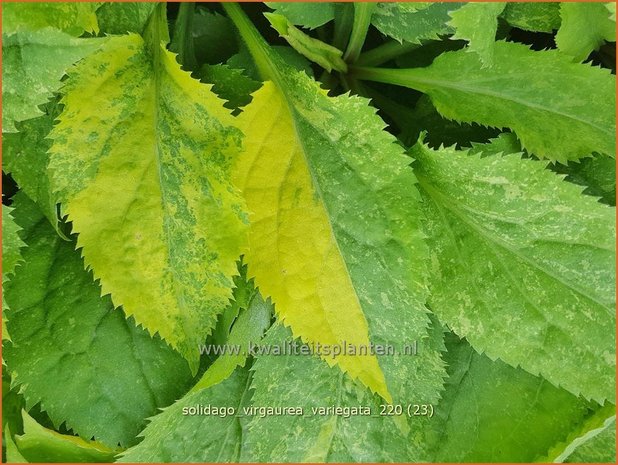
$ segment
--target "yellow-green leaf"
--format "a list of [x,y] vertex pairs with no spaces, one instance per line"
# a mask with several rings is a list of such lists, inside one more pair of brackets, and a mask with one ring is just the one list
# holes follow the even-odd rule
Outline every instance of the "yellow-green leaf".
[[70,75],[63,101],[65,109],[51,136],[54,140],[49,163],[54,187],[62,204],[62,211],[71,220],[86,262],[100,280],[104,294],[111,293],[113,302],[152,333],[157,333],[187,358],[193,370],[198,369],[199,345],[212,330],[218,313],[226,307],[231,293],[236,266],[235,262],[241,252],[246,220],[241,199],[229,182],[231,164],[239,150],[241,133],[231,125],[232,117],[209,87],[190,77],[159,41],[165,33],[150,25],[150,33],[155,36],[148,44],[136,34],[112,38],[106,46],[77,65]]
[[[293,70],[272,53],[238,9],[225,6],[239,28],[262,73],[272,79],[254,94],[253,100],[237,119],[245,137],[245,149],[234,172],[235,184],[242,189],[250,215],[249,248],[245,257],[249,273],[265,298],[271,297],[280,320],[305,342],[333,347],[351,346],[357,349],[334,357],[321,354],[331,366],[336,365],[388,401],[407,397],[419,360],[399,355],[381,356],[366,350],[370,343],[383,344],[420,340],[426,336],[429,323],[426,307],[425,257],[427,253],[420,230],[419,194],[408,186],[415,182],[408,159],[392,137],[382,130],[385,125],[363,99],[346,95],[332,99],[304,73]],[[442,369],[439,353],[430,354],[416,386],[427,397],[435,396],[442,384]]]
[[15,442],[20,453],[30,463],[50,463],[62,462],[66,463],[87,462],[93,463],[104,462],[113,462],[115,455],[121,451],[112,449],[95,441],[87,441],[77,436],[62,434],[44,427],[35,421],[24,409],[22,413],[24,428],[24,434],[15,437]]

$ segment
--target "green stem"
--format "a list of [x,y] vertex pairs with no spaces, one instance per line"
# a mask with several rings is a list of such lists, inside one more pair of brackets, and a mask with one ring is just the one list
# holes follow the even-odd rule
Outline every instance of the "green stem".
[[[146,46],[150,48],[154,52],[158,52],[163,41],[166,45],[170,41],[166,12],[166,3],[160,3],[155,8],[149,19],[144,31],[144,39]],[[158,53],[154,54],[158,57]]]
[[397,69],[379,68],[352,66],[349,71],[352,76],[357,79],[374,81],[379,82],[406,87],[424,92],[432,84],[428,80],[417,77],[416,69]]
[[278,73],[271,60],[267,52],[268,45],[250,20],[237,3],[232,3],[222,2],[221,5],[226,12],[231,21],[234,23],[254,60],[258,69],[259,74],[263,80],[268,80],[279,81]]
[[335,27],[333,41],[333,46],[340,50],[344,50],[348,43],[354,21],[354,6],[350,3],[344,3],[336,5],[335,22]]
[[193,21],[195,9],[195,2],[184,2],[179,5],[179,10],[174,27],[173,39],[170,45],[170,50],[178,54],[178,60],[185,69],[194,70],[197,66],[197,61],[195,56],[193,39],[192,35]]
[[420,47],[420,44],[416,44],[407,42],[402,43],[392,40],[372,49],[369,51],[361,54],[357,60],[356,64],[360,66],[377,66],[382,64],[407,53]]
[[350,38],[347,49],[344,55],[344,60],[350,63],[354,63],[358,58],[365,41],[366,36],[371,22],[371,18],[376,5],[375,3],[365,2],[361,3],[354,3],[354,21]]

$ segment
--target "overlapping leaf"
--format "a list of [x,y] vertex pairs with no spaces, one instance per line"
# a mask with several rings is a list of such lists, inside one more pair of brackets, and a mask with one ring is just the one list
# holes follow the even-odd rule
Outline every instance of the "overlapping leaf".
[[383,2],[378,4],[372,18],[372,23],[380,32],[401,42],[420,43],[424,40],[437,39],[441,35],[453,32],[452,28],[447,24],[450,18],[449,13],[461,7],[464,3],[448,2],[413,2],[409,3],[403,2]]
[[615,463],[616,451],[616,429],[615,422],[616,410],[615,405],[607,404],[588,417],[561,442],[551,448],[548,454],[538,459],[537,462],[572,463]]
[[9,333],[6,327],[6,311],[8,307],[5,301],[4,294],[5,285],[8,283],[15,268],[21,260],[21,248],[25,245],[19,236],[18,232],[20,228],[11,214],[13,209],[3,204],[2,207],[2,287],[3,291],[2,302],[2,339],[10,339]]
[[44,107],[45,115],[17,124],[18,133],[5,133],[2,138],[3,160],[3,170],[11,175],[22,191],[27,194],[30,199],[34,200],[50,222],[54,228],[58,228],[58,222],[56,206],[47,174],[48,157],[47,152],[51,146],[51,141],[46,138],[53,126],[54,118],[58,115],[59,111],[56,104],[52,103]]
[[152,2],[105,2],[97,9],[96,13],[101,33],[110,34],[126,34],[132,32],[141,34],[144,30],[150,16],[156,7],[156,3]]
[[358,68],[355,73],[359,77],[409,87],[427,93],[440,113],[445,117],[462,122],[473,122],[496,127],[512,128],[527,150],[538,156],[560,161],[573,160],[597,151],[615,158],[615,78],[609,71],[586,65],[571,63],[567,56],[555,50],[535,52],[520,44],[500,41],[494,44],[494,62],[493,67],[482,69],[476,56],[464,51],[447,52],[439,56],[428,68],[395,69]]
[[54,140],[49,163],[54,187],[62,204],[62,212],[70,216],[87,264],[101,281],[104,294],[111,293],[113,302],[152,333],[158,333],[188,359],[193,370],[197,369],[199,357],[198,346],[214,327],[217,314],[225,308],[231,293],[235,262],[241,252],[246,219],[241,199],[229,182],[230,167],[239,150],[241,133],[231,126],[232,117],[209,87],[191,78],[159,41],[165,38],[165,20],[159,14],[151,19],[149,44],[136,34],[112,38],[102,49],[76,66],[64,90],[64,111],[51,136]]
[[[178,463],[203,462],[221,462],[230,463],[239,461],[242,440],[248,419],[242,416],[242,407],[248,405],[251,395],[249,369],[236,369],[230,378],[210,388],[190,393],[153,418],[141,435],[145,438],[136,446],[123,453],[118,462],[134,463],[139,462],[174,462]],[[208,406],[221,409],[233,408],[235,413],[228,415],[205,415],[196,410]]]
[[592,51],[596,50],[606,41],[616,41],[616,23],[610,19],[610,12],[603,3],[585,2],[562,2],[560,6],[561,25],[556,35],[556,44],[561,51],[573,57],[574,61],[580,62],[586,59]]
[[[348,344],[358,348],[373,342],[382,344],[424,339],[429,322],[424,305],[426,287],[423,261],[426,251],[419,225],[417,197],[414,190],[406,188],[406,182],[415,183],[406,158],[392,137],[382,131],[383,124],[362,98],[344,96],[330,99],[305,73],[293,71],[272,54],[240,18],[241,31],[263,73],[270,73],[275,82],[266,82],[238,119],[247,143],[234,173],[235,182],[242,189],[250,214],[249,250],[245,256],[249,272],[264,296],[272,298],[278,316],[294,335],[306,342],[333,345]],[[359,351],[325,361],[335,364],[389,401],[403,397],[417,361],[396,356],[377,359],[375,355],[357,355]],[[425,364],[423,374],[429,392],[439,390],[442,370],[439,355],[435,353],[432,361]]]
[[314,29],[334,19],[335,15],[335,5],[331,2],[310,3],[302,2],[266,2],[266,5],[275,10],[275,12],[283,15],[293,24],[311,29]]
[[493,61],[493,55],[494,45],[498,23],[498,17],[504,9],[506,4],[505,2],[471,2],[458,9],[450,13],[452,19],[448,24],[456,30],[451,39],[463,39],[469,41],[468,50],[478,54],[484,66],[490,66]]
[[299,29],[293,26],[285,16],[271,13],[265,15],[273,27],[294,49],[307,58],[321,66],[329,72],[333,70],[347,72],[347,66],[342,57],[343,52],[336,48],[306,34]]
[[431,309],[456,333],[467,338],[477,350],[541,376],[573,393],[602,402],[607,399],[614,403],[615,385],[615,210],[581,193],[581,188],[566,182],[548,170],[543,162],[521,159],[520,154],[488,156],[484,158],[451,149],[432,150],[419,142],[410,152],[417,161],[414,166],[425,200],[429,246],[432,253]]
[[262,85],[257,81],[247,76],[244,71],[224,64],[211,65],[205,64],[199,69],[198,76],[202,82],[213,84],[212,91],[217,94],[220,98],[226,100],[225,107],[234,110],[247,105],[251,100],[251,94]]
[[7,35],[3,33],[2,54],[3,65],[2,70],[2,124],[3,132],[16,132],[14,123],[39,116],[44,113],[37,106],[44,104],[61,86],[61,79],[71,65],[92,52],[109,39],[105,38],[78,39],[58,30],[48,28],[35,31],[22,31]]
[[24,263],[18,266],[5,294],[9,307],[7,324],[13,343],[6,344],[3,353],[14,383],[21,386],[28,409],[39,402],[57,426],[63,423],[85,438],[94,437],[111,447],[131,444],[142,427],[146,417],[155,413],[157,409],[172,402],[185,390],[191,375],[186,362],[158,338],[152,338],[112,306],[109,297],[100,298],[100,287],[92,281],[92,273],[84,271],[83,261],[76,250],[74,241],[68,242],[58,236],[34,204],[21,193],[15,202],[23,238],[28,247],[23,250]]
[[473,349],[466,341],[449,334],[446,338],[447,351],[445,355],[449,373],[442,401],[435,407],[436,415],[432,420],[431,426],[435,433],[432,443],[436,449],[431,461],[456,463],[467,462],[532,462],[544,455],[556,443],[560,442],[591,413],[588,403],[561,389],[556,388],[542,378],[536,377],[519,368],[514,368],[500,361],[493,361]]
[[15,436],[15,442],[20,454],[30,463],[76,463],[85,462],[90,463],[113,462],[115,456],[119,451],[105,446],[94,441],[87,441],[79,437],[59,433],[44,427],[38,423],[23,410],[24,435]]
[[94,2],[57,2],[53,3],[47,2],[8,2],[3,5],[2,12],[2,33],[9,35],[19,31],[35,31],[49,27],[57,29],[77,37],[85,32],[92,33],[98,32],[98,24],[95,12],[100,5]]
[[[254,391],[252,405],[257,408],[291,406],[303,407],[304,415],[254,417],[248,426],[243,443],[242,461],[253,462],[366,462],[416,462],[428,460],[428,452],[424,444],[424,432],[430,419],[415,416],[409,420],[409,430],[400,427],[404,417],[383,415],[380,405],[384,403],[379,397],[370,395],[362,385],[354,383],[339,370],[330,366],[314,355],[275,355],[264,353],[258,355],[252,369],[254,373],[252,387]],[[431,329],[429,337],[419,342],[419,354],[407,356],[419,359],[416,373],[409,372],[411,379],[401,400],[406,410],[409,403],[428,404],[437,402],[437,395],[428,393],[422,371],[425,363],[432,363],[433,353],[443,349],[441,328]],[[263,341],[263,348],[282,347],[293,343],[290,331],[280,325],[273,327]],[[349,409],[364,407],[370,408],[370,415],[322,413],[313,412],[314,407]],[[311,380],[311,388],[307,388],[307,380]]]
[[560,27],[561,20],[560,17],[560,3],[556,2],[508,2],[504,10],[503,15],[504,19],[511,25],[527,31],[536,31],[550,33]]

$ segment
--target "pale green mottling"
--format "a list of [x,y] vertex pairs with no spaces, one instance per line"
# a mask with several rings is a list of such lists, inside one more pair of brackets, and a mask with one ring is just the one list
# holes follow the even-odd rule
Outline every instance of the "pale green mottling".
[[96,13],[98,20],[101,33],[108,34],[126,34],[132,32],[140,34],[142,33],[152,12],[157,4],[156,2],[129,2],[125,3],[115,2],[105,2],[97,9]]

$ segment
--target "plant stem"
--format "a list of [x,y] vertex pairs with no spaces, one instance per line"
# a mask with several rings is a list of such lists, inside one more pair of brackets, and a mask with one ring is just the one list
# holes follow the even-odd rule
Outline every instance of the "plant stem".
[[365,41],[366,36],[370,25],[372,15],[376,5],[375,3],[365,2],[360,3],[354,3],[354,20],[350,37],[347,49],[344,55],[344,60],[349,63],[354,63],[358,58]]
[[391,40],[360,55],[356,63],[358,66],[377,66],[389,61],[397,57],[405,54],[420,47],[420,44],[416,44],[407,42],[400,43],[394,40]]
[[333,41],[333,46],[341,50],[345,50],[352,30],[352,26],[354,21],[354,6],[350,3],[344,3],[336,5],[335,16],[335,27]]
[[432,85],[428,80],[418,77],[417,73],[417,69],[397,69],[379,68],[352,66],[350,69],[350,73],[355,79],[368,80],[406,87],[424,92]]
[[[161,3],[156,6],[149,19],[144,29],[144,40],[147,47],[154,51],[158,51],[161,45],[161,42],[169,43],[170,40],[166,14],[166,4]],[[158,56],[158,52],[157,54],[154,56]]]
[[268,45],[265,40],[258,31],[250,20],[237,3],[232,3],[222,2],[221,5],[226,12],[231,21],[234,23],[254,60],[258,69],[260,75],[263,80],[268,80],[279,81],[279,75],[268,54]]
[[179,10],[174,27],[173,38],[169,49],[178,54],[178,60],[185,69],[193,71],[197,66],[197,61],[195,57],[193,37],[192,36],[193,21],[195,6],[195,2],[184,2],[179,5]]

